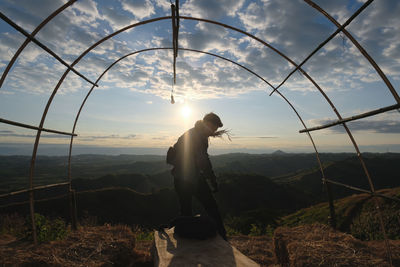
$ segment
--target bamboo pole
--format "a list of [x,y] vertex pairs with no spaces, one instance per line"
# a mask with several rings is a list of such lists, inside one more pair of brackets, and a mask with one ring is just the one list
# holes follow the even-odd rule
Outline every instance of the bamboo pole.
[[378,109],[364,113],[350,117],[341,119],[334,122],[323,125],[305,129],[301,130],[299,130],[299,133],[309,132],[326,128],[341,124],[347,122],[360,119],[363,118],[368,117],[382,113],[392,110],[400,108],[400,104],[397,104]]
[[325,182],[333,184],[340,186],[360,192],[369,194],[372,196],[377,196],[391,200],[395,201],[400,202],[400,199],[395,197],[391,197],[386,195],[360,188],[349,185],[331,180],[329,179],[324,179]]
[[294,73],[302,66],[317,52],[324,46],[332,39],[355,19],[367,6],[371,4],[374,0],[369,0],[363,4],[347,21],[332,34],[315,49],[294,69],[293,69],[285,79],[270,93],[270,96],[286,82],[291,76]]
[[72,136],[77,136],[77,134],[73,133],[69,133],[56,130],[47,129],[45,128],[41,128],[34,126],[17,122],[0,118],[0,122],[3,123],[20,127],[25,128],[36,130],[40,130],[46,132],[54,133],[64,135]]
[[[234,61],[224,57],[208,52],[193,49],[181,48],[181,50],[194,52],[201,53],[216,57],[232,63],[244,69],[252,74],[256,76],[268,85],[273,89],[275,88],[269,82],[259,75],[253,71],[242,65]],[[157,50],[174,49],[173,47],[171,48],[150,48],[137,51],[133,52],[121,57],[113,63],[97,78],[96,83],[98,83],[103,76],[116,64],[120,61],[129,56],[136,55],[134,54],[150,51]],[[328,199],[330,207],[330,222],[332,227],[335,228],[336,224],[336,219],[334,207],[333,203],[333,199],[329,185],[326,185]],[[75,119],[74,125],[72,131],[74,133],[81,112],[88,98],[94,89],[94,86],[92,86],[82,103],[78,112]],[[319,154],[311,134],[307,133],[315,151],[320,170],[322,175],[322,179],[325,179],[324,171],[322,165]],[[295,108],[291,103],[281,92],[277,91],[277,92],[287,103],[292,109],[295,113],[305,128],[307,128],[303,120],[300,115]],[[72,152],[73,136],[71,136],[70,149],[69,148],[68,173],[70,180],[71,178],[71,158]]]
[[34,193],[35,192],[31,191],[29,193],[29,199],[30,213],[32,228],[32,235],[34,244],[36,245],[38,244],[37,239],[37,232],[35,220],[34,203]]
[[76,70],[70,65],[67,63],[53,51],[43,44],[34,37],[19,26],[1,12],[0,13],[0,18],[2,19],[15,29],[24,35],[37,45],[54,57],[56,59],[70,70],[71,70],[76,74],[88,82],[92,84],[95,84],[87,78]]
[[[109,35],[98,41],[88,48],[79,56],[75,60],[71,65],[64,73],[59,80],[48,100],[42,115],[35,140],[35,141],[32,153],[31,161],[30,165],[29,178],[30,187],[33,188],[33,178],[34,174],[36,157],[40,139],[41,135],[41,130],[43,127],[48,111],[55,96],[59,88],[74,65],[75,65],[89,52],[100,44],[114,36],[120,33],[132,28],[140,25],[144,25],[149,23],[162,20],[168,19],[171,17],[161,17],[157,18],[151,19],[145,21],[139,22],[125,27],[120,30],[113,33]],[[33,206],[33,193],[31,199],[32,203],[31,208],[31,214],[32,220],[34,223],[34,219],[33,215],[34,213]],[[97,84],[93,83],[91,84],[97,87]],[[34,228],[34,234],[36,231]]]
[[57,186],[68,185],[71,183],[69,182],[64,182],[62,183],[52,184],[48,185],[38,186],[32,188],[16,191],[0,195],[0,198],[5,197],[11,196],[23,193],[30,192],[37,190],[49,188],[55,187]]
[[76,201],[76,197],[75,190],[70,189],[69,194],[70,206],[70,210],[71,226],[73,230],[77,230],[78,229],[77,224],[77,214]]
[[[31,34],[32,37],[36,35],[46,24],[65,9],[78,0],[70,0],[54,12],[40,23],[34,30]],[[22,45],[21,45],[8,64],[4,71],[0,80],[0,88],[1,88],[6,77],[11,68],[21,53],[31,40],[28,36]]]
[[173,55],[173,81],[175,85],[176,83],[176,54],[177,50],[176,45],[177,45],[176,40],[176,32],[177,34],[176,25],[176,19],[175,15],[176,13],[174,4],[171,4],[171,11],[172,17],[171,15],[172,27],[172,33]]
[[[358,42],[346,29],[341,30],[346,36],[358,49],[370,63],[374,68],[387,86],[390,91],[398,104],[400,104],[400,98],[393,86],[389,80],[379,66],[363,47]],[[304,0],[305,2],[318,11],[328,18],[331,22],[335,24],[338,28],[341,27],[340,23],[335,20],[332,16],[311,0]]]

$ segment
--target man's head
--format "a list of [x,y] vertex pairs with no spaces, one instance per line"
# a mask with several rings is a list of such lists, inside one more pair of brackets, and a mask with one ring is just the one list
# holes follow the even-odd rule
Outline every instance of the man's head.
[[215,113],[211,112],[211,113],[206,114],[203,119],[203,121],[205,125],[208,129],[209,130],[208,135],[210,136],[214,134],[218,128],[223,126],[223,125],[220,118]]

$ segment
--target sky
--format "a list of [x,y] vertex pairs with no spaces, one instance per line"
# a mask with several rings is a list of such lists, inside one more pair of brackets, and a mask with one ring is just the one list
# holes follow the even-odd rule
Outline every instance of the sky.
[[[147,148],[165,150],[207,113],[214,112],[220,116],[225,128],[230,130],[233,139],[210,139],[210,153],[245,152],[271,152],[279,149],[288,152],[313,152],[313,147],[307,135],[298,131],[304,128],[289,104],[277,93],[269,96],[272,90],[270,86],[254,75],[232,63],[206,54],[179,50],[176,67],[177,82],[173,85],[172,50],[154,50],[140,53],[127,57],[115,65],[104,75],[88,98],[77,123],[74,144],[82,146],[95,146],[130,149]],[[302,0],[261,0],[257,1],[235,0],[181,0],[179,10],[181,16],[204,18],[224,23],[245,31],[263,40],[298,64],[337,29],[330,21]],[[89,47],[106,36],[124,27],[142,21],[171,15],[170,0],[79,0],[53,19],[36,35],[37,39],[70,64]],[[352,43],[341,32],[304,64],[303,68],[321,87],[343,117],[348,117],[376,109],[396,104],[395,99],[375,70]],[[31,42],[23,51],[12,68],[0,90],[0,118],[38,126],[46,103],[66,68],[49,54]],[[269,48],[243,34],[214,24],[181,18],[179,32],[179,48],[195,49],[219,55],[236,62],[255,72],[275,87],[295,68],[292,64]],[[376,0],[369,6],[346,28],[379,65],[399,94],[400,75],[400,0]],[[84,56],[74,68],[95,82],[106,68],[123,56],[142,49],[172,47],[171,20],[161,20],[132,28],[109,39]],[[347,124],[362,152],[400,152],[400,112],[396,110]],[[312,83],[301,72],[295,72],[278,91],[290,101],[308,128],[318,126],[337,119],[330,105]],[[92,85],[70,71],[54,98],[44,124],[45,128],[71,132],[76,115]],[[66,2],[61,0],[1,0],[0,11],[30,33],[47,17]],[[318,150],[322,152],[355,152],[350,140],[341,125],[311,133]],[[0,19],[0,74],[26,38]],[[366,1],[354,0],[314,1],[342,24]],[[36,131],[0,123],[0,144],[33,144]],[[42,132],[40,144],[69,144],[69,137]],[[171,93],[177,101],[171,105]]]

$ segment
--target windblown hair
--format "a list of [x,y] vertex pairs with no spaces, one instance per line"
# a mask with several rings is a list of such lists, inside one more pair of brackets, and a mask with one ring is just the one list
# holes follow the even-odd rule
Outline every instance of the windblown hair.
[[210,136],[212,137],[216,137],[223,138],[224,133],[228,138],[231,142],[231,135],[230,130],[224,129],[217,131],[212,135]]

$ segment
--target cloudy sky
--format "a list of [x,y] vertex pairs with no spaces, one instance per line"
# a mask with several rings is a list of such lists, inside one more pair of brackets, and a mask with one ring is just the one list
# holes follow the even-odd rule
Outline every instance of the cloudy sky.
[[[308,136],[297,132],[304,128],[289,105],[276,93],[269,97],[272,88],[259,78],[230,62],[205,54],[180,50],[177,60],[177,84],[172,88],[172,51],[163,49],[144,52],[127,57],[111,68],[102,78],[88,99],[77,124],[75,144],[117,147],[166,148],[207,112],[216,112],[233,135],[233,139],[211,140],[211,151],[254,151],[267,152],[279,149],[290,152],[313,152]],[[248,32],[263,40],[299,64],[321,43],[335,31],[336,27],[326,18],[302,0],[262,0],[256,1],[234,0],[180,0],[180,15],[208,19],[224,23]],[[52,19],[35,37],[70,64],[90,46],[110,34],[136,22],[171,15],[170,0],[79,0]],[[351,42],[342,34],[338,34],[302,67],[324,90],[344,118],[379,108],[396,104],[392,94],[374,69]],[[43,50],[31,42],[23,51],[12,68],[0,90],[0,118],[38,126],[49,96],[67,68]],[[294,68],[292,64],[269,48],[245,35],[214,24],[185,19],[180,19],[179,47],[204,51],[226,57],[257,73],[271,84],[276,87]],[[400,0],[375,0],[346,28],[379,65],[399,94],[400,82]],[[89,53],[74,67],[92,81],[97,80],[104,70],[119,58],[135,51],[151,48],[167,48],[172,46],[171,20],[160,20],[125,31],[102,43]],[[396,110],[384,114],[347,123],[362,151],[400,152],[400,112]],[[321,94],[303,74],[296,72],[279,90],[294,106],[308,127],[320,125],[337,119],[335,113]],[[46,117],[45,128],[71,132],[76,114],[92,85],[70,71],[58,91]],[[0,11],[30,33],[47,17],[66,2],[61,0],[1,0]],[[333,128],[311,133],[320,151],[355,151],[341,125]],[[3,73],[8,63],[26,38],[1,19],[0,24],[0,73]],[[342,24],[366,1],[356,0],[314,1]],[[0,123],[0,143],[33,143],[36,132]],[[67,137],[43,133],[41,144],[65,144],[69,142]],[[173,88],[176,102],[173,106],[169,101]]]

